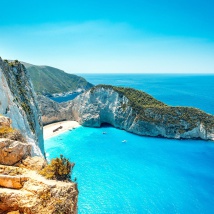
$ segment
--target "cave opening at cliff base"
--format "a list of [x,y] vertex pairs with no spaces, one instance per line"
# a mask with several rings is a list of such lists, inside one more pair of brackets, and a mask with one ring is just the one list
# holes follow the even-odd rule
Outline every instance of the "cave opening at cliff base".
[[111,124],[106,122],[102,122],[100,126],[101,127],[115,127]]

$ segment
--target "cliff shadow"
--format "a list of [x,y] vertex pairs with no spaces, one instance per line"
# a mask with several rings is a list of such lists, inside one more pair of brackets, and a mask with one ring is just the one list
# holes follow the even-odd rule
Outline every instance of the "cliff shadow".
[[116,128],[114,126],[109,123],[104,122],[103,124],[102,122],[100,127],[112,127]]

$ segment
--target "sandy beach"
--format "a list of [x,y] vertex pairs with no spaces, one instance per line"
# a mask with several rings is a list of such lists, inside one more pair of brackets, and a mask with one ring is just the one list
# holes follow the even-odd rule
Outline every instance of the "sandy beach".
[[46,139],[56,136],[65,132],[69,130],[71,130],[79,126],[80,126],[78,122],[74,121],[61,121],[63,122],[59,122],[47,125],[43,127],[44,137],[44,139]]

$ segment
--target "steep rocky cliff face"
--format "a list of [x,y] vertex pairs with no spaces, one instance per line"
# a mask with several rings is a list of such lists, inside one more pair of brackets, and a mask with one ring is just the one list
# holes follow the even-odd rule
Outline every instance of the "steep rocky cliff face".
[[62,103],[58,103],[52,100],[47,97],[42,95],[38,95],[37,98],[38,104],[42,114],[42,119],[43,125],[45,125],[56,122],[67,120],[73,120],[72,109],[72,104],[71,106],[70,102]]
[[108,123],[118,128],[140,135],[160,137],[173,138],[179,139],[182,138],[187,139],[194,138],[198,138],[206,140],[214,140],[214,116],[205,113],[197,109],[184,107],[172,107],[168,106],[145,93],[137,90],[101,85],[93,88],[78,97],[72,101],[72,112],[74,119],[84,126],[99,127],[104,123]]
[[31,154],[41,156],[44,151],[43,138],[43,130],[40,113],[36,102],[35,95],[29,75],[27,71],[23,65],[17,61],[13,62],[3,61],[0,57],[0,114],[9,117],[12,121],[12,127],[19,130],[27,138],[27,142],[32,145],[32,149]]
[[26,213],[30,214],[43,213],[60,213],[73,214],[77,213],[77,202],[78,192],[76,183],[70,182],[64,182],[53,180],[48,180],[39,174],[38,172],[47,164],[42,154],[44,152],[43,141],[43,134],[41,118],[33,88],[27,71],[24,66],[17,61],[13,62],[3,61],[0,57],[0,213]]

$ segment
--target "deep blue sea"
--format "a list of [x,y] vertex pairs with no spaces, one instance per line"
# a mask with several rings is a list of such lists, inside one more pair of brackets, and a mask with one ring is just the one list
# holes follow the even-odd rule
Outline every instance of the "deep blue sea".
[[[79,192],[78,212],[85,214],[114,214],[169,213],[195,214],[202,213],[214,213],[214,143],[210,142],[195,140],[171,140],[159,138],[143,137],[110,127],[107,126],[99,128],[93,128],[81,127],[45,141],[45,148],[49,159],[62,154],[67,157],[72,161],[76,163],[72,174],[72,178],[77,180]],[[158,99],[170,105],[191,106],[203,109],[206,112],[214,114],[214,76],[191,75],[113,75],[84,74],[83,76],[90,82],[94,84],[111,84],[121,86],[127,86],[146,91]],[[124,140],[128,141],[125,143],[121,142]],[[104,132],[108,134],[101,134]]]

